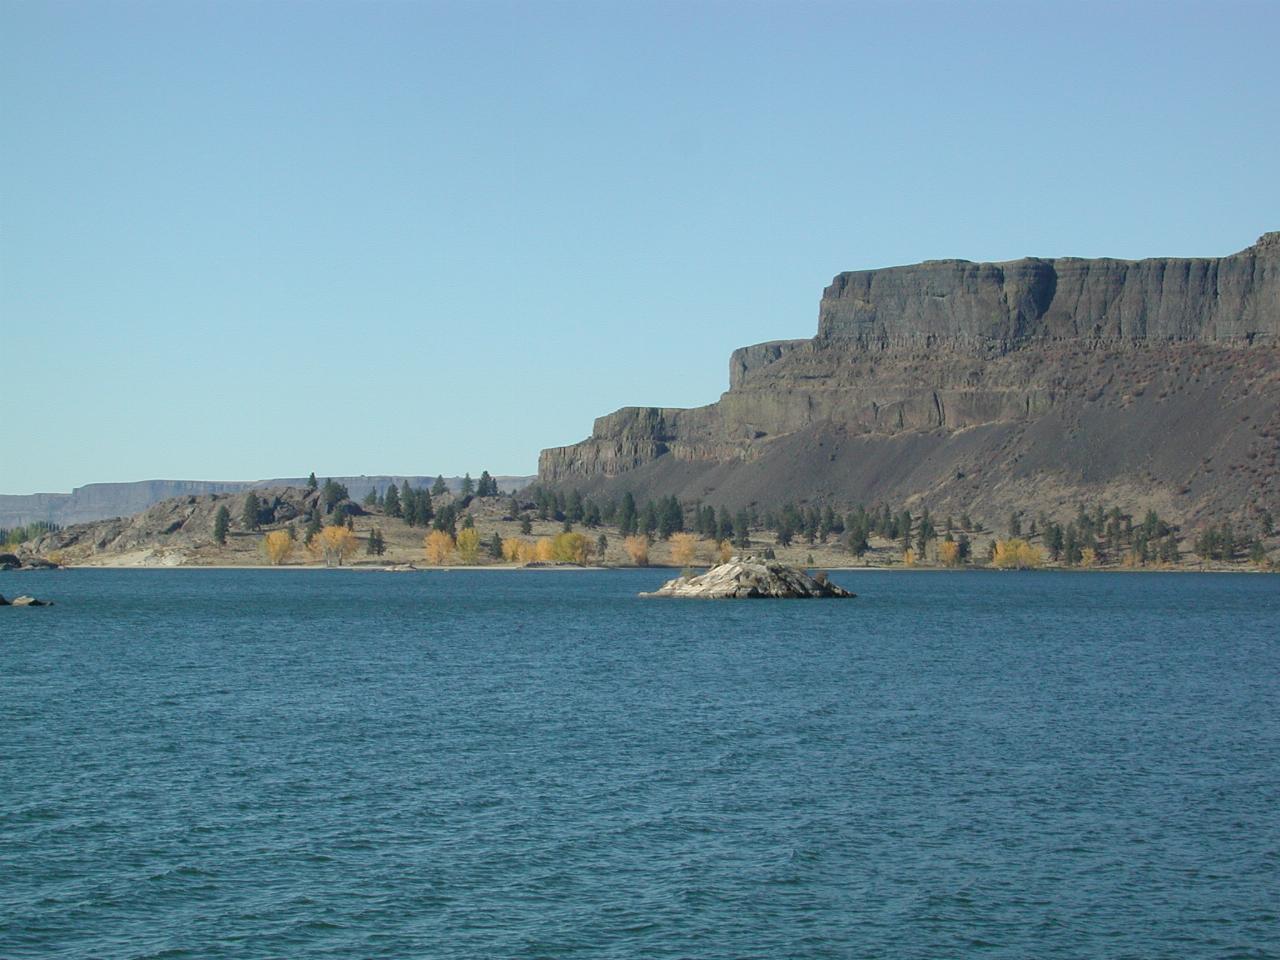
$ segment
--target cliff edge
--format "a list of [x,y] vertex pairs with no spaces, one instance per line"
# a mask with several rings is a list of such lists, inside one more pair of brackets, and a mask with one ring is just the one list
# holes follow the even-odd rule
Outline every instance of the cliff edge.
[[701,408],[625,408],[597,420],[590,439],[541,453],[538,476],[543,483],[650,496],[671,494],[730,506],[800,500],[843,504],[922,501],[934,509],[986,510],[995,516],[1008,507],[1048,509],[1098,500],[1150,505],[1182,520],[1277,505],[1276,451],[1280,436],[1280,231],[1229,257],[1130,260],[1062,258],[986,263],[952,260],[839,274],[823,293],[815,338],[757,344],[732,352],[729,389],[718,402]]

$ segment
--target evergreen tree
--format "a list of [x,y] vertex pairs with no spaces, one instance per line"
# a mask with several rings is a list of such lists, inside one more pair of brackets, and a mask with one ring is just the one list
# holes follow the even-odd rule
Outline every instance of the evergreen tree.
[[315,536],[319,534],[323,528],[317,513],[310,514],[304,537],[304,544],[309,546]]
[[492,559],[499,560],[503,559],[503,543],[501,535],[496,531],[488,542],[488,554]]
[[473,516],[469,513],[468,513],[463,516],[461,527],[463,529],[473,529],[475,525]]
[[362,502],[366,508],[375,508],[378,504],[378,492],[376,486],[367,493]]
[[520,525],[521,533],[525,535],[531,534],[532,530],[532,522],[528,515],[521,515],[520,520]]
[[489,497],[498,495],[497,485],[490,475],[487,470],[483,470],[477,484],[477,496],[482,497]]
[[1044,536],[1044,542],[1052,560],[1058,560],[1062,552],[1064,543],[1064,535],[1061,526],[1056,523],[1051,522],[1045,529]]
[[1274,530],[1274,521],[1272,513],[1268,510],[1264,510],[1260,517],[1260,525],[1263,537],[1270,537]]
[[584,514],[584,509],[582,496],[579,490],[575,488],[570,494],[565,509],[565,516],[567,521],[574,523],[580,522]]
[[409,486],[406,480],[399,496],[401,514],[407,525],[412,527],[417,525],[417,504],[419,492]]
[[318,482],[316,476],[313,470],[310,474],[305,487],[310,491],[314,491],[318,489]]
[[382,556],[385,552],[386,547],[384,538],[380,528],[375,527],[371,532],[369,536],[366,551],[368,555],[375,556]]
[[608,545],[608,540],[605,534],[601,532],[596,541],[596,554],[603,563],[605,557]]
[[721,506],[718,515],[716,529],[716,537],[717,541],[731,541],[733,537],[733,520],[726,507]]
[[638,528],[638,519],[635,501],[633,495],[629,492],[625,492],[619,512],[618,523],[620,534],[624,537],[635,535]]
[[425,527],[432,519],[434,515],[434,504],[430,492],[425,489],[417,492],[415,507],[415,517],[418,525]]
[[464,498],[474,495],[475,491],[475,485],[468,471],[464,476],[461,488],[461,496]]
[[242,525],[248,530],[256,530],[260,528],[260,519],[261,505],[256,493],[250,492],[246,496],[242,511]]
[[747,511],[743,510],[739,510],[736,515],[734,521],[734,542],[736,546],[743,547],[749,547],[751,543],[749,525],[750,523]]
[[398,518],[402,516],[401,501],[396,485],[392,483],[388,487],[385,493],[383,504],[383,509],[386,515],[390,517]]
[[222,503],[219,507],[215,515],[213,530],[213,537],[216,543],[220,545],[225,545],[227,538],[227,534],[230,521],[230,514],[226,505]]
[[850,553],[859,558],[866,553],[869,548],[867,532],[862,526],[855,524],[847,524],[846,545]]
[[659,520],[657,508],[653,500],[648,500],[641,514],[640,521],[640,528],[651,540],[658,527]]
[[595,528],[601,525],[602,520],[601,515],[601,511],[594,501],[587,500],[583,518],[583,523],[589,528]]
[[443,478],[442,475],[438,475],[429,491],[433,497],[438,497],[447,493],[447,487]]
[[663,499],[659,512],[658,532],[661,539],[668,540],[673,533],[682,532],[684,528],[684,519],[683,510],[678,500],[674,495]]
[[1008,529],[1010,538],[1019,538],[1022,536],[1021,511],[1014,511],[1011,515],[1009,520]]

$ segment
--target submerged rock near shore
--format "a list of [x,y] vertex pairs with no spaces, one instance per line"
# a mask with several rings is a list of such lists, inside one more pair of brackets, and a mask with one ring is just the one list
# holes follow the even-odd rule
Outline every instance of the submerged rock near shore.
[[706,599],[757,598],[850,598],[856,595],[828,581],[823,573],[814,578],[798,569],[779,562],[749,556],[735,557],[699,576],[688,578],[682,577],[670,580],[657,591],[641,594],[642,597],[668,597]]

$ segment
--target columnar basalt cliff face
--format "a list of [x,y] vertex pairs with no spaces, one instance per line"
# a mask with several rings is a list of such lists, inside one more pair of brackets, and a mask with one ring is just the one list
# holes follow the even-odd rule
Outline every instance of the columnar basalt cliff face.
[[1216,259],[951,261],[841,274],[824,292],[815,339],[757,344],[732,353],[729,390],[715,405],[687,410],[630,407],[598,420],[588,441],[542,453],[539,478],[548,483],[685,496],[734,504],[808,498],[843,503],[921,499],[932,505],[991,509],[1135,495],[1185,519],[1277,503],[1276,451],[1280,436],[1280,232],[1237,254]]

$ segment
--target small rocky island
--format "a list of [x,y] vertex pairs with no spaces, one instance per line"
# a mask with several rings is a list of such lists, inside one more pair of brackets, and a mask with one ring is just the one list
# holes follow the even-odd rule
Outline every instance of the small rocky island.
[[800,570],[777,561],[748,556],[736,556],[698,576],[689,578],[681,577],[670,580],[655,592],[641,593],[642,597],[668,597],[706,599],[758,598],[850,598],[856,595],[830,582],[823,573],[813,578]]

